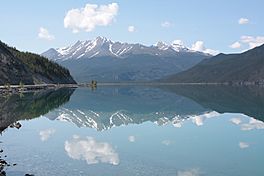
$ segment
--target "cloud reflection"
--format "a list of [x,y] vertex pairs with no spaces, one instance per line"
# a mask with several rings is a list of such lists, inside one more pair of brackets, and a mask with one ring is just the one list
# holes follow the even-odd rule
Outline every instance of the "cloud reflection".
[[241,118],[237,118],[239,117],[230,119],[230,121],[234,124],[238,125],[241,124],[242,121]]
[[106,163],[114,165],[118,165],[119,163],[119,158],[118,154],[109,143],[104,142],[100,142],[96,141],[93,137],[80,138],[82,137],[75,135],[71,140],[67,140],[65,143],[65,150],[70,158],[80,160],[84,160],[89,164]]
[[264,122],[261,121],[253,118],[252,117],[248,118],[244,118],[249,120],[248,121],[247,123],[246,120],[236,117],[238,118],[231,118],[230,121],[231,122],[234,124],[239,126],[242,131],[248,131],[253,130],[264,129]]
[[177,176],[200,176],[201,174],[200,170],[196,168],[191,169],[182,171],[178,171],[177,174]]
[[241,124],[241,130],[247,131],[257,129],[264,129],[264,123],[262,121],[254,119],[255,118],[250,118],[248,123]]
[[129,136],[128,138],[129,142],[135,142],[136,141],[136,137],[134,136]]
[[242,149],[248,148],[249,146],[249,144],[244,142],[239,142],[239,147]]
[[163,144],[167,146],[169,146],[172,142],[173,141],[167,140],[163,140],[162,143]]
[[46,141],[57,131],[54,129],[45,129],[47,130],[43,130],[39,132],[40,137],[41,141]]
[[210,118],[218,116],[219,114],[218,112],[212,111],[213,112],[209,112],[202,115],[196,116],[194,116],[190,117],[193,123],[197,125],[197,126],[201,126],[203,125],[205,120]]

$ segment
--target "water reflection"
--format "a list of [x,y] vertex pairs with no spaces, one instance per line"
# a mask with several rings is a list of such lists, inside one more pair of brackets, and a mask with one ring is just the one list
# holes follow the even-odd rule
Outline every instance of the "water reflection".
[[17,126],[16,122],[20,120],[28,120],[33,119],[45,114],[69,101],[70,97],[74,91],[74,89],[59,89],[55,91],[53,90],[48,90],[44,91],[27,93],[22,96],[17,94],[10,95],[6,96],[0,96],[0,132],[4,131],[8,126],[12,127],[13,126]]
[[242,149],[248,148],[250,145],[248,143],[244,142],[239,142],[239,147]]
[[236,125],[240,126],[240,129],[243,131],[247,131],[257,129],[264,129],[264,122],[261,121],[253,118],[245,118],[246,120],[241,119],[243,118],[233,118],[229,120],[231,121],[231,122]]
[[[74,90],[72,89],[60,89],[56,90],[49,90],[37,92],[33,92],[19,95],[17,94],[2,96],[0,96],[0,134],[8,128],[8,127],[13,128],[20,129],[22,125],[19,121],[22,120],[28,120],[36,118],[49,112],[49,111],[59,107],[68,101]],[[6,162],[7,155],[2,155],[4,151],[1,148],[0,155],[0,175],[6,175],[6,170],[5,172],[6,167],[12,167],[18,164],[10,164],[7,160]],[[48,129],[50,130],[42,131],[40,132],[41,140],[45,141],[56,131]]]
[[201,173],[200,169],[196,168],[192,168],[192,169],[180,171],[177,172],[177,176],[198,176],[202,175],[202,171]]
[[110,144],[105,142],[100,142],[96,141],[93,137],[80,138],[82,137],[75,135],[71,139],[66,141],[65,144],[65,150],[70,158],[80,160],[84,160],[88,163],[86,164],[108,163],[114,165],[118,165],[119,163],[119,158],[118,154]]
[[[230,87],[217,88],[213,86],[207,87],[199,86],[191,87],[181,86],[177,87],[100,87],[92,91],[88,89],[64,90],[57,92],[38,93],[22,97],[13,97],[16,101],[5,99],[0,105],[6,109],[2,118],[6,125],[18,126],[13,123],[18,121],[24,126],[18,130],[9,130],[0,137],[5,150],[11,157],[7,160],[13,161],[19,165],[7,169],[7,175],[24,175],[28,173],[40,176],[55,175],[80,175],[91,176],[95,175],[102,176],[106,175],[113,176],[119,175],[130,176],[160,175],[173,176],[223,175],[230,176],[236,175],[245,176],[249,175],[262,176],[264,171],[262,165],[264,156],[262,151],[264,144],[263,131],[264,127],[263,118],[263,102],[262,89]],[[12,120],[5,122],[7,118],[7,113]],[[40,118],[34,118],[41,115],[45,115]],[[33,119],[31,120],[21,121],[25,119]]]
[[[99,131],[103,131],[117,126],[121,126],[131,124],[140,124],[149,121],[161,125],[172,124],[176,127],[181,128],[185,120],[190,120],[198,126],[202,126],[205,120],[218,116],[223,113],[241,113],[252,117],[250,122],[241,124],[241,130],[262,129],[264,124],[260,120],[264,121],[264,94],[262,88],[242,87],[238,87],[202,86],[170,86],[168,87],[121,87],[117,88],[101,87],[94,91],[90,91],[85,89],[77,89],[70,102],[64,106],[46,115],[46,117],[52,120],[67,121],[75,124],[79,127],[86,127],[93,128]],[[233,123],[239,123],[239,119],[233,119]]]
[[210,109],[219,113],[241,113],[259,120],[264,121],[264,87],[258,87],[252,86],[254,87],[232,86],[169,86],[167,87],[161,87],[161,89],[175,93],[175,94],[183,96],[192,100],[196,102],[202,106],[202,107]]
[[41,130],[39,133],[41,141],[46,141],[57,131],[55,129],[51,128],[52,129]]

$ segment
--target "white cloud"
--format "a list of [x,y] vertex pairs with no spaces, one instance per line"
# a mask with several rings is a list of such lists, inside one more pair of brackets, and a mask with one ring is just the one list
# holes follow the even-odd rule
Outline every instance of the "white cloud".
[[220,51],[209,49],[204,46],[204,42],[202,41],[196,41],[192,46],[191,48],[192,50],[206,53],[213,55],[217,55],[219,52]]
[[178,39],[179,40],[174,40],[172,43],[172,45],[182,45],[183,46],[184,45],[183,41]]
[[264,122],[263,122],[259,120],[253,119],[255,118],[250,118],[248,123],[241,124],[241,130],[246,131],[257,129],[264,129]]
[[118,154],[109,143],[103,142],[97,142],[94,138],[90,137],[82,138],[76,135],[70,140],[65,142],[65,150],[70,158],[80,160],[84,160],[88,163],[86,164],[106,163],[114,165],[118,165],[120,161],[119,162],[119,158]]
[[54,129],[45,129],[47,130],[43,130],[39,132],[40,137],[41,141],[47,141],[51,136],[52,135],[57,131]]
[[135,32],[135,26],[128,26],[128,32]]
[[264,44],[264,36],[259,36],[255,37],[251,36],[241,36],[241,42],[242,42],[249,45],[249,49],[251,49],[261,45]]
[[129,142],[135,142],[136,141],[136,137],[134,136],[129,136],[128,138]]
[[240,42],[235,42],[229,46],[230,48],[237,49],[241,47],[241,46]]
[[197,176],[201,175],[201,173],[199,169],[195,168],[193,169],[186,170],[182,171],[178,171],[177,174],[177,176]]
[[55,37],[49,33],[49,32],[46,28],[40,27],[38,35],[39,38],[42,39],[49,40],[50,41],[55,39]]
[[81,30],[85,30],[86,32],[90,32],[94,30],[96,26],[106,26],[110,24],[111,24],[118,12],[119,7],[117,3],[110,3],[112,4],[105,5],[87,4],[84,8],[76,9],[69,10],[66,15],[64,19],[64,27],[67,28],[71,29],[75,33],[79,32]]
[[231,121],[231,122],[237,125],[241,124],[242,121],[241,118],[233,118],[229,120]]
[[263,44],[264,44],[264,36],[255,36],[257,37],[252,36],[248,36],[244,35],[245,36],[241,36],[239,41],[235,42],[228,47],[233,48],[241,48],[243,44],[244,45],[248,45],[248,49],[252,49]]
[[167,140],[163,140],[162,143],[163,144],[167,146],[169,146],[172,142],[173,141]]
[[247,24],[249,23],[249,19],[245,18],[240,18],[238,21],[238,22],[240,25]]
[[244,142],[239,142],[239,147],[242,149],[248,148],[249,146],[249,144]]
[[168,28],[172,26],[172,23],[168,21],[165,21],[161,23],[161,26],[165,28]]

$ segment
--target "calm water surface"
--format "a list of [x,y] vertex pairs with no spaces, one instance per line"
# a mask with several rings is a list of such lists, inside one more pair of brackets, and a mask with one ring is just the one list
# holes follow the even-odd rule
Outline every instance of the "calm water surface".
[[[95,90],[80,88],[75,90],[66,89],[0,97],[1,129],[0,145],[3,150],[0,154],[11,166],[3,168],[9,176],[32,174],[36,176],[68,175],[93,176],[141,176],[145,175],[160,176],[264,176],[264,170],[264,129],[264,88],[220,87],[213,86],[207,87],[200,86],[192,87],[188,86],[152,87],[132,86],[134,87],[99,87]],[[17,121],[22,125],[19,129],[10,127]]]

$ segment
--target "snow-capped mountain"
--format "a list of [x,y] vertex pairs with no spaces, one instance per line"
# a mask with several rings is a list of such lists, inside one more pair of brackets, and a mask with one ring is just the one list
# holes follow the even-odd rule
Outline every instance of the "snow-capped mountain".
[[106,56],[122,58],[127,57],[132,54],[143,54],[161,56],[177,55],[180,52],[195,52],[182,45],[173,43],[169,45],[163,42],[159,42],[156,44],[151,46],[147,46],[140,44],[131,44],[118,42],[114,42],[104,37],[98,37],[93,40],[82,41],[78,41],[74,44],[69,46],[55,49],[52,48],[42,54],[42,55],[54,60],[57,61],[62,60],[60,61],[71,59],[91,58],[98,57]]
[[203,53],[194,51],[178,43],[167,44],[163,42],[159,42],[156,44],[151,46],[147,46],[140,44],[133,44],[117,42],[112,41],[104,37],[98,37],[94,40],[78,41],[72,45],[56,49],[52,48],[42,54],[44,56],[52,60],[61,64],[69,69],[74,77],[79,82],[85,82],[94,79],[101,81],[143,81],[156,79],[185,70],[201,61],[202,59],[210,57],[210,55]]

